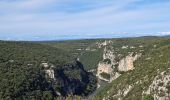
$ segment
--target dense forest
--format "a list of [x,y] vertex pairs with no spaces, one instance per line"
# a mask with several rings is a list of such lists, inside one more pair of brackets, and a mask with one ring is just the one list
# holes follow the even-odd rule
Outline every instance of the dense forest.
[[[85,71],[81,62],[76,61],[74,57],[66,52],[57,48],[54,48],[46,45],[46,46],[43,45],[38,43],[26,42],[12,42],[0,41],[0,94],[0,98],[3,99],[29,99],[27,100],[34,99],[43,99],[45,100],[50,99],[48,100],[56,99],[59,97],[63,97],[63,98],[71,95],[78,96],[86,96],[96,89],[96,79],[92,74]],[[48,78],[45,72],[46,69],[42,66],[43,63],[47,63],[53,65],[52,71],[53,69],[54,71],[54,79]]]

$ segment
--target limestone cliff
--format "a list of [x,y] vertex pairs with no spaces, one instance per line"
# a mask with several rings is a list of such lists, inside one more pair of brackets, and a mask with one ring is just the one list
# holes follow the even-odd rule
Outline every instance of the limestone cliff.
[[[110,47],[105,47],[103,53],[103,60],[99,62],[97,70],[97,72],[96,77],[97,75],[99,79],[104,80],[110,82],[120,76],[120,74],[115,72],[114,69],[115,71],[115,66],[116,62],[115,59],[116,55],[114,53],[114,49]],[[107,79],[103,77],[102,76],[101,74],[103,73],[110,75],[109,76],[109,78]]]
[[112,64],[108,64],[107,62],[100,62],[98,65],[97,72],[96,76],[98,76],[98,78],[106,81],[109,81],[111,79],[107,79],[101,76],[101,73],[106,73],[110,75],[110,77],[113,71],[112,66]]
[[[108,45],[104,47],[103,54],[103,60],[99,62],[97,70],[97,72],[96,77],[97,75],[99,79],[104,80],[110,82],[114,80],[120,76],[121,75],[120,72],[126,72],[134,69],[134,63],[133,65],[134,61],[136,61],[141,55],[141,53],[128,52],[130,53],[126,56],[122,58],[123,57],[119,55],[123,55],[121,53],[117,53],[117,48],[115,48],[111,45]],[[108,76],[107,79],[103,77],[104,76],[100,74],[104,74],[103,73]]]
[[133,53],[130,54],[124,58],[119,61],[118,70],[118,71],[125,72],[131,70],[135,69],[134,68],[134,64],[133,66],[134,61],[136,61],[141,55],[142,54],[137,54],[134,56],[133,57]]
[[110,61],[111,64],[115,64],[115,59],[116,55],[114,53],[114,49],[111,47],[110,46],[108,50],[108,47],[105,47],[104,49],[103,56],[103,60],[108,59],[110,59],[111,63]]

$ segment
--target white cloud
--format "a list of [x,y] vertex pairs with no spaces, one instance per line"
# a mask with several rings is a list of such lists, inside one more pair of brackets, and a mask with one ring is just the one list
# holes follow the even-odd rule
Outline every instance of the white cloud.
[[[170,3],[159,3],[147,5],[143,5],[138,7],[130,8],[134,3],[142,0],[118,0],[106,2],[107,1],[100,2],[97,0],[92,1],[86,0],[82,1],[74,0],[70,1],[70,0],[21,0],[17,1],[9,2],[4,2],[0,1],[0,16],[0,33],[9,33],[26,34],[26,33],[42,35],[55,33],[58,34],[67,34],[88,33],[88,36],[96,34],[110,33],[114,32],[117,33],[121,33],[124,31],[138,33],[150,32],[153,31],[153,33],[159,31],[165,31],[170,28],[170,20],[168,19],[170,16],[169,11],[170,7]],[[70,5],[76,2],[88,4],[84,7],[91,8],[82,11],[72,12],[68,12],[67,9],[71,9],[69,7],[73,7],[75,9],[80,9]],[[64,7],[68,7],[69,8],[64,8]]]
[[158,35],[170,35],[170,31],[166,31],[168,32],[158,32]]

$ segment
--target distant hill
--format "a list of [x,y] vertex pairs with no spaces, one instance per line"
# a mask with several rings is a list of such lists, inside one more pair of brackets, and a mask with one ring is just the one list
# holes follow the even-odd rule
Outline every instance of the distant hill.
[[165,37],[170,37],[170,35],[164,35],[166,36],[162,36]]

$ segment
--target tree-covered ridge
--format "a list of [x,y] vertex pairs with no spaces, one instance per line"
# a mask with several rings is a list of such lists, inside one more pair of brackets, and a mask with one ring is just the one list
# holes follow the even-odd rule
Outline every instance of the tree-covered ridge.
[[[74,95],[85,96],[95,90],[96,86],[96,81],[95,77],[91,74],[85,71],[82,64],[80,62],[74,61],[74,57],[65,51],[45,45],[45,46],[37,43],[25,42],[12,42],[0,41],[0,94],[0,98],[3,99],[29,99],[27,100],[34,99],[57,99],[57,97],[64,97],[68,95]],[[48,63],[53,65],[55,67],[51,69],[55,71],[54,72],[55,79],[51,79],[47,77],[45,70],[46,70],[42,65],[42,63]]]
[[14,59],[16,60],[31,61],[29,60],[35,61],[33,60],[38,61],[47,61],[47,60],[51,62],[56,62],[58,60],[68,62],[72,59],[67,53],[67,52],[64,51],[57,48],[53,48],[48,46],[44,46],[40,44],[23,42],[11,42],[1,41],[0,44],[1,48],[0,51],[1,49],[1,54],[0,56],[2,60],[10,60]]

